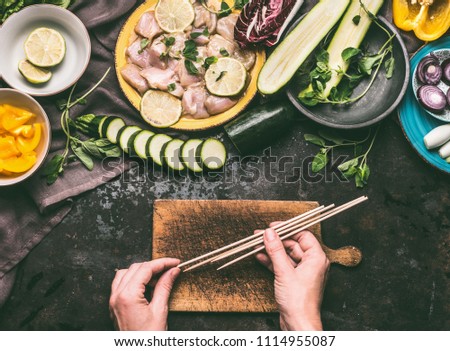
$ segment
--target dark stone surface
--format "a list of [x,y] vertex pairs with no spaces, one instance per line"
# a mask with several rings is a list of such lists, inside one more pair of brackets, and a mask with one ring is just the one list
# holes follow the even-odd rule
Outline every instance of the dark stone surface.
[[[0,330],[107,330],[112,328],[108,310],[109,287],[115,270],[149,258],[151,250],[152,203],[155,198],[178,199],[221,199],[316,200],[326,204],[334,202],[338,204],[364,194],[369,196],[370,202],[323,224],[324,241],[331,247],[354,245],[363,250],[364,258],[360,267],[350,269],[332,266],[323,304],[323,318],[325,327],[330,330],[449,330],[449,277],[450,197],[448,176],[437,172],[422,161],[408,144],[395,120],[388,120],[381,126],[380,135],[369,158],[372,174],[369,184],[364,190],[356,189],[353,183],[334,181],[307,182],[303,179],[293,182],[284,181],[283,172],[272,172],[279,177],[276,181],[265,179],[238,179],[244,172],[235,161],[228,165],[226,180],[163,179],[140,182],[135,170],[128,178],[112,182],[75,200],[72,212],[27,258],[19,267],[18,278],[11,297],[0,312]],[[277,330],[279,318],[273,314],[206,314],[172,313],[169,318],[170,328],[176,330]],[[293,156],[295,166],[299,167],[304,159],[316,153],[318,148],[303,141],[303,134],[317,130],[317,125],[303,122],[299,124],[272,146],[272,154],[276,156]],[[256,166],[249,159],[242,161],[242,169]],[[256,167],[260,170],[267,169],[261,162]],[[285,166],[289,173],[293,164]],[[231,178],[232,170],[237,174]]]

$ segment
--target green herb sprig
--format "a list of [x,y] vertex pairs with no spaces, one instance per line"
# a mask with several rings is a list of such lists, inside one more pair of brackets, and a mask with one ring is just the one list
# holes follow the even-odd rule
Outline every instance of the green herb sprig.
[[[362,188],[367,184],[370,174],[370,169],[367,162],[369,153],[372,149],[378,134],[379,126],[373,134],[371,130],[365,138],[361,140],[350,140],[342,137],[334,132],[323,130],[319,131],[319,135],[309,134],[304,134],[304,140],[321,147],[320,151],[316,154],[312,163],[312,172],[317,173],[326,167],[330,160],[329,157],[330,152],[338,148],[353,147],[354,151],[354,157],[338,166],[344,177],[348,179],[354,178],[356,187]],[[366,151],[364,153],[362,146],[373,136]]]
[[[360,0],[361,7],[368,15],[371,20],[386,33],[388,38],[381,48],[374,54],[364,52],[360,49],[350,47],[343,50],[341,55],[344,61],[349,63],[349,68],[347,72],[340,68],[332,70],[329,66],[329,55],[326,50],[321,49],[316,56],[316,66],[311,72],[309,77],[310,83],[310,88],[300,93],[298,97],[301,102],[307,106],[314,106],[318,104],[330,104],[339,105],[346,104],[358,101],[365,96],[372,86],[384,62],[385,75],[388,80],[393,77],[395,66],[395,60],[393,54],[393,40],[397,34],[392,34],[381,24],[375,15],[370,12]],[[331,89],[329,98],[323,95],[327,82],[331,79],[333,71],[339,75],[344,77],[338,86]],[[364,78],[372,76],[369,83],[362,93],[355,97],[352,97],[354,89]],[[352,19],[355,25],[359,25],[360,17],[356,16]]]
[[[58,107],[62,112],[60,122],[63,131],[66,136],[66,143],[65,148],[62,154],[56,154],[45,166],[43,170],[42,175],[46,177],[49,185],[53,184],[63,172],[68,163],[78,158],[88,170],[92,170],[94,165],[93,158],[117,157],[121,154],[120,150],[116,145],[112,144],[106,139],[98,139],[100,140],[91,139],[83,141],[76,135],[72,135],[71,127],[74,123],[70,117],[70,110],[75,106],[79,104],[85,104],[87,99],[104,80],[107,76],[110,70],[109,68],[102,77],[90,90],[80,97],[72,100],[73,95],[76,88],[76,83],[72,88],[65,104],[60,101],[56,102]],[[68,155],[72,149],[73,155]]]

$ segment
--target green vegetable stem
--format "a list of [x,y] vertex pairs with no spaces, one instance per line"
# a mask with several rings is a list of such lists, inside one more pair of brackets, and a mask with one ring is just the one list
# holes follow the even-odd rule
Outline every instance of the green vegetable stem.
[[[354,147],[354,158],[351,159],[339,165],[338,168],[342,173],[345,178],[349,179],[354,178],[356,187],[362,188],[367,184],[370,174],[370,169],[367,163],[369,154],[372,149],[379,131],[379,127],[378,126],[373,134],[371,129],[366,138],[359,140],[351,140],[341,137],[334,132],[323,130],[319,131],[319,135],[309,134],[304,135],[305,140],[311,143],[321,147],[320,151],[316,155],[312,163],[312,171],[317,173],[324,169],[329,162],[329,156],[330,152],[337,148],[346,147]],[[364,153],[362,147],[371,137],[371,140],[366,151]]]

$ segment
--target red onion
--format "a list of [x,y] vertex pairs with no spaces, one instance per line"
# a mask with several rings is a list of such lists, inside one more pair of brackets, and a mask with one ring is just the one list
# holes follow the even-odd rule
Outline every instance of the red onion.
[[419,81],[423,84],[433,85],[437,85],[441,80],[443,68],[441,67],[438,58],[432,54],[423,58],[419,63],[417,69],[417,77]]
[[[448,58],[441,65],[443,73],[442,76],[442,81],[448,85],[450,85],[450,58]],[[450,99],[449,102],[450,104]]]
[[437,113],[441,113],[445,108],[447,104],[447,98],[443,91],[437,87],[433,85],[425,85],[420,87],[417,91],[417,96],[419,101],[423,106],[426,109],[432,112]]

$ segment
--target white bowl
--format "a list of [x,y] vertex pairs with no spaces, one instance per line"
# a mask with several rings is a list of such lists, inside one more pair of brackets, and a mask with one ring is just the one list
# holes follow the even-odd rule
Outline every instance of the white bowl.
[[28,171],[15,176],[8,177],[0,174],[0,186],[7,186],[16,184],[25,180],[32,176],[40,167],[44,163],[49,151],[51,143],[51,126],[47,115],[39,103],[29,95],[19,91],[11,89],[0,89],[0,104],[10,104],[19,107],[28,109],[36,115],[31,121],[39,123],[43,126],[41,140],[36,150],[37,156],[37,163]]
[[[34,96],[47,96],[54,95],[65,90],[78,81],[86,69],[90,59],[91,51],[91,45],[89,35],[81,20],[68,10],[54,5],[41,4],[29,6],[8,18],[0,29],[0,40],[3,52],[0,56],[0,76],[9,86]],[[49,82],[41,85],[35,85],[28,82],[18,71],[18,62],[25,58],[24,43],[29,34],[38,27],[48,27],[59,31],[63,36],[66,42],[66,55],[61,64],[52,68],[53,76]]]

